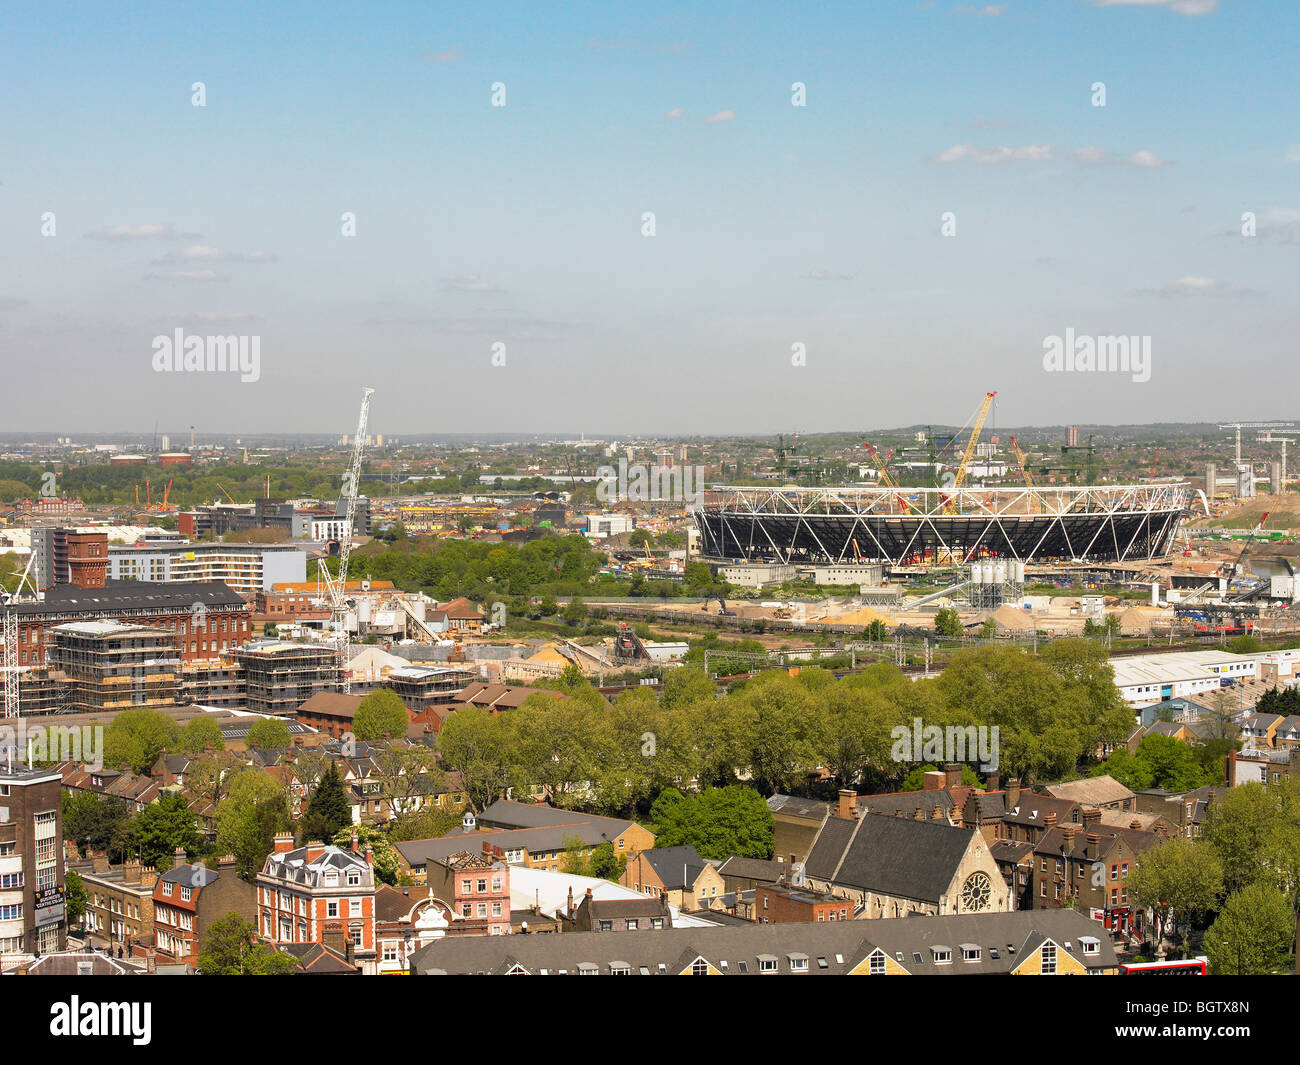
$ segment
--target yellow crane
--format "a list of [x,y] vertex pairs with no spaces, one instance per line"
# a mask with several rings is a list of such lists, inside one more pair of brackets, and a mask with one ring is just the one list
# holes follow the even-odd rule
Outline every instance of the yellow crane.
[[945,513],[952,514],[957,509],[955,504],[956,490],[964,485],[971,460],[975,453],[981,432],[996,393],[990,390],[985,396],[973,419],[973,423],[967,445],[950,487],[954,489],[954,493],[943,500]]
[[1037,493],[1033,484],[1025,453],[1021,448],[1015,435],[1010,435],[1010,442],[1024,477],[1026,487],[1030,490],[1028,501],[1029,513],[1036,515],[1039,511],[1039,502]]

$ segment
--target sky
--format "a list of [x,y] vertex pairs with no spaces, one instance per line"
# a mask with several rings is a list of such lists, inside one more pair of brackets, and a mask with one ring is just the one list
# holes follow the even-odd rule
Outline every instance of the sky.
[[[375,389],[370,427],[381,433],[567,432],[609,436],[842,431],[916,423],[962,424],[991,390],[1001,425],[1288,419],[1294,412],[1300,267],[1300,5],[1293,0],[1009,0],[1002,4],[926,2],[657,4],[18,3],[0,7],[0,358],[8,400],[6,431],[111,432],[195,426],[210,432],[349,432],[365,385]],[[1044,368],[1048,337],[1147,337],[1150,374]],[[256,337],[257,374],[158,370],[158,343],[181,335]]]

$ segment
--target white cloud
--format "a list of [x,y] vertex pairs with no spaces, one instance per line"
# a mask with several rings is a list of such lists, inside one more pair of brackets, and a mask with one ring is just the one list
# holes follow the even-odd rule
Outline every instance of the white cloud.
[[225,282],[230,280],[229,275],[222,275],[210,270],[195,270],[191,271],[177,270],[155,272],[145,275],[143,280],[156,281],[181,281],[202,283],[215,282]]
[[982,8],[969,5],[959,5],[953,9],[954,13],[972,15],[980,17],[997,17],[1003,14],[1007,10],[1007,5],[988,5]]
[[1159,157],[1149,150],[1143,149],[1127,157],[1125,161],[1128,165],[1140,168],[1158,168],[1170,165],[1169,161]]
[[161,238],[168,238],[179,236],[173,232],[172,224],[152,223],[137,225],[124,224],[113,226],[106,226],[85,234],[88,239],[111,241],[128,241]]
[[1300,163],[1300,145],[1296,145],[1288,148],[1285,157],[1286,161],[1290,163]]
[[1251,290],[1239,287],[1227,282],[1207,276],[1185,276],[1158,289],[1142,290],[1137,294],[1172,298],[1181,297],[1233,297],[1253,294]]
[[682,108],[678,107],[669,111],[664,114],[664,118],[674,120],[683,117],[684,112]]
[[480,294],[500,294],[506,291],[493,283],[484,280],[477,275],[453,275],[441,278],[442,287],[444,291]]
[[706,123],[714,123],[730,121],[736,119],[736,114],[734,110],[727,109],[705,117],[702,121]]
[[1111,153],[1107,150],[1092,145],[1070,152],[1072,158],[1082,165],[1100,165],[1111,162]]
[[1119,6],[1161,6],[1181,16],[1198,16],[1214,12],[1218,6],[1218,0],[1093,0],[1094,5],[1102,7]]
[[935,157],[934,162],[941,164],[948,164],[965,161],[971,161],[981,164],[996,164],[1011,161],[1024,161],[1037,162],[1050,161],[1056,157],[1052,145],[1035,144],[1017,148],[1006,146],[996,146],[988,148],[977,148],[969,143],[950,147]]

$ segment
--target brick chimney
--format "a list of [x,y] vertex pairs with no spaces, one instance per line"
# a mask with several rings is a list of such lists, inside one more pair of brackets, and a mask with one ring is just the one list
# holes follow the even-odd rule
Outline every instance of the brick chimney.
[[1005,805],[1007,812],[1012,812],[1018,807],[1020,799],[1020,783],[1018,779],[1013,779],[1008,781],[1005,794]]
[[985,787],[988,792],[995,792],[1000,790],[1001,784],[999,771],[991,771],[987,774]]
[[1099,825],[1101,817],[1101,810],[1098,808],[1092,808],[1083,810],[1083,822],[1085,826]]
[[167,750],[164,746],[160,751],[159,758],[159,764],[161,767],[161,786],[168,787],[174,783],[174,777],[169,768],[167,762]]
[[1056,811],[1047,811],[1044,816],[1044,824],[1049,828],[1055,825],[1058,821],[1058,815]]
[[92,869],[95,874],[102,874],[108,872],[110,867],[110,861],[106,853],[103,855],[96,855],[92,857]]
[[326,844],[322,841],[317,840],[306,843],[306,850],[305,861],[309,864],[324,854],[326,850]]
[[936,770],[925,772],[923,778],[923,790],[930,791],[937,790],[941,790],[945,787],[947,776],[943,771]]
[[1072,852],[1074,847],[1074,841],[1078,830],[1078,826],[1074,824],[1068,823],[1062,826],[1065,843],[1065,851],[1067,854]]
[[152,867],[142,867],[140,877],[141,886],[145,888],[151,888],[155,886],[158,878],[158,874],[156,868]]
[[137,860],[125,862],[123,866],[123,881],[129,883],[134,883],[141,882],[142,864]]
[[292,833],[281,833],[274,837],[273,854],[279,854],[286,853],[294,849],[294,838]]
[[367,864],[373,866],[374,862],[374,855],[372,846],[368,843],[366,846],[364,854],[365,860]]
[[177,847],[174,851],[173,858],[173,867],[179,867],[187,864],[188,861],[185,849],[181,847]]
[[1087,843],[1087,858],[1090,860],[1096,860],[1099,856],[1101,835],[1096,832],[1088,832],[1086,837]]
[[1130,823],[1129,828],[1135,830],[1140,830],[1142,827],[1141,821],[1135,817]]
[[962,781],[962,766],[958,763],[949,763],[945,765],[943,770],[946,778],[946,787],[953,788],[960,786]]
[[855,817],[857,793],[851,789],[840,789],[838,793],[837,818],[851,820]]

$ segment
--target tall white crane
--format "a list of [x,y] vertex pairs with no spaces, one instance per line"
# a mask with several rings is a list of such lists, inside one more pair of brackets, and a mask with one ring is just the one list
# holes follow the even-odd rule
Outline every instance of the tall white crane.
[[27,599],[36,599],[36,587],[30,576],[36,554],[32,552],[14,591],[10,593],[0,588],[0,607],[3,611],[2,627],[3,649],[4,701],[4,718],[16,718],[21,715],[20,702],[20,673],[18,655],[18,635],[17,614],[12,605],[24,599],[23,590],[25,584],[31,589]]
[[339,500],[344,504],[344,519],[339,549],[339,566],[337,576],[332,576],[322,560],[320,568],[328,591],[331,609],[331,629],[338,649],[345,693],[350,691],[350,681],[346,672],[348,647],[346,583],[356,511],[359,480],[371,399],[375,389],[363,388],[357,431],[354,441],[351,463],[343,478],[343,493]]
[[1281,429],[1293,427],[1294,422],[1278,422],[1246,422],[1224,423],[1218,424],[1217,429],[1235,429],[1235,462],[1238,467],[1241,463],[1241,429]]

